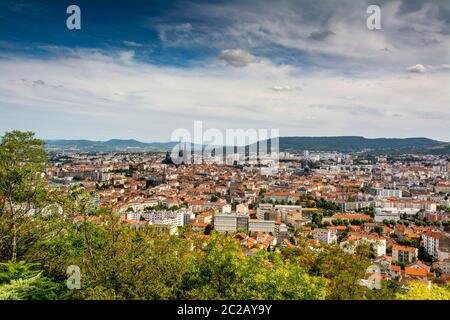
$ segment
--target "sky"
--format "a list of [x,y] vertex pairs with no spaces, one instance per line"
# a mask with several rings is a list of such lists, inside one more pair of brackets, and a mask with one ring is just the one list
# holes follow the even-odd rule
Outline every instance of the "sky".
[[[279,129],[280,136],[324,136],[355,135],[369,137],[426,137],[450,142],[450,0],[391,0],[199,1],[63,1],[17,1],[1,0],[0,5],[0,135],[9,130],[31,130],[43,139],[81,139],[104,140],[116,138],[146,141],[169,141],[174,130],[181,128],[193,130],[194,121],[202,121],[204,129]],[[66,26],[67,6],[77,4],[81,10],[81,30],[69,30]],[[380,6],[381,29],[370,30],[366,25],[368,5]]]

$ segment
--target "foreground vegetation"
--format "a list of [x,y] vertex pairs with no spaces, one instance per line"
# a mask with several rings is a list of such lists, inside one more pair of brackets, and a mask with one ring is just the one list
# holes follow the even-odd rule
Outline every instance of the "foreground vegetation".
[[[395,281],[384,282],[381,290],[370,290],[358,284],[370,263],[370,253],[363,248],[353,255],[347,254],[337,247],[325,246],[313,251],[305,242],[298,248],[281,248],[273,252],[261,251],[246,251],[234,240],[223,235],[199,236],[184,230],[178,235],[164,234],[150,227],[135,229],[121,223],[118,215],[110,208],[98,208],[93,205],[92,196],[79,186],[63,191],[51,189],[41,174],[45,168],[46,157],[42,141],[35,139],[32,133],[15,131],[4,135],[0,144],[0,299],[416,299],[450,299],[449,287],[413,285],[410,291],[402,291]],[[79,266],[81,273],[81,289],[67,290],[67,268],[72,265]],[[74,222],[73,216],[98,216],[98,221],[83,220]]]

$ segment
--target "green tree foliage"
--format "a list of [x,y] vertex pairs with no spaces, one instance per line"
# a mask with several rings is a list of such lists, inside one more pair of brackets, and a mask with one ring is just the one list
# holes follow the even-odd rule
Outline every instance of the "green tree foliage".
[[0,144],[0,260],[8,259],[15,261],[24,257],[31,246],[41,237],[50,236],[54,229],[50,228],[51,222],[61,216],[57,208],[51,206],[57,204],[58,196],[48,188],[47,183],[43,178],[41,174],[46,164],[46,155],[43,142],[35,138],[33,133],[29,132],[12,131],[5,134],[2,138]]
[[418,255],[418,259],[424,262],[429,263],[433,262],[434,259],[433,258],[426,250],[424,246],[420,245],[422,246],[419,246]]
[[313,213],[312,219],[312,223],[317,224],[321,224],[323,217],[322,213],[318,212],[320,213]]
[[375,225],[374,230],[377,234],[381,235],[383,231],[383,228],[380,226],[376,226]]
[[331,201],[327,201],[327,200],[320,198],[322,199],[316,200],[316,206],[317,208],[321,208],[327,210],[338,210],[338,209],[335,203]]
[[27,263],[24,261],[14,262],[0,263],[0,300],[49,300],[64,296],[64,288],[62,284],[53,281],[46,277],[42,276],[42,271],[39,270],[39,265]]
[[400,300],[450,300],[450,287],[447,285],[442,285],[430,284],[424,283],[420,281],[416,281],[414,282],[408,283],[409,290],[403,293],[397,293],[396,298]]
[[284,249],[282,253],[286,260],[295,262],[307,270],[310,275],[320,276],[328,280],[328,288],[326,298],[335,300],[344,299],[365,299],[367,288],[360,285],[359,280],[364,278],[367,268],[370,264],[370,260],[365,255],[353,255],[345,252],[337,246],[324,246],[318,253],[311,251],[306,247],[302,249]]

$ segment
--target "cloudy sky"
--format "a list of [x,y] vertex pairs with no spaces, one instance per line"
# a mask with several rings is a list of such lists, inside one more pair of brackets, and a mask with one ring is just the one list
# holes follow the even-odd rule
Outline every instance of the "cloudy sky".
[[[15,129],[35,131],[40,138],[91,139],[132,138],[144,141],[168,141],[173,130],[179,128],[192,129],[194,120],[202,120],[205,128],[279,128],[281,136],[308,136],[361,135],[367,137],[427,137],[450,142],[450,1],[417,0],[391,1],[356,0],[272,1],[73,1],[17,1],[1,0],[0,8],[0,134]],[[81,30],[68,30],[66,26],[66,7],[76,3],[81,9]],[[379,5],[381,9],[381,30],[369,30],[366,25],[368,5]]]

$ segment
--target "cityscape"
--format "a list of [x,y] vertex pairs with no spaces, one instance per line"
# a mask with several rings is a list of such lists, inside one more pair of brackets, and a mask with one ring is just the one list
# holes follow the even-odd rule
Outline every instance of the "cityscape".
[[[0,29],[7,31],[0,40],[0,300],[108,300],[245,301],[263,300],[265,304],[242,306],[241,314],[270,316],[275,312],[268,300],[450,300],[450,74],[450,7],[448,1],[344,1],[338,9],[333,1],[301,1],[248,1],[212,2],[197,1],[165,3],[131,1],[127,8],[115,1],[107,5],[101,1],[56,4],[45,1],[6,1],[0,5]],[[176,314],[210,317],[216,309],[185,304]],[[38,28],[29,27],[43,13],[49,18]]]

